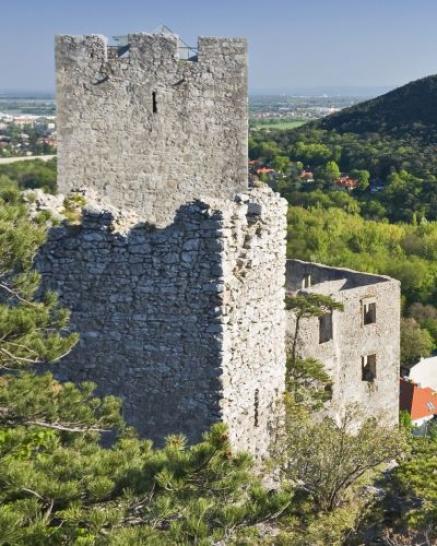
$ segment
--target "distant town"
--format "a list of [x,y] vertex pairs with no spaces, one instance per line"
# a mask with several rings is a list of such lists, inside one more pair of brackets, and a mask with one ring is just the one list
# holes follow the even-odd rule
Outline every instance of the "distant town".
[[276,95],[255,95],[250,97],[249,101],[250,113],[250,124],[252,129],[256,129],[260,128],[267,129],[288,129],[297,127],[305,123],[331,114],[371,97],[339,96],[298,96]]
[[[0,158],[21,157],[40,155],[50,155],[56,153],[56,104],[53,96],[49,95],[36,96],[22,94],[0,93]],[[250,97],[250,125],[252,130],[263,129],[289,129],[297,127],[309,121],[318,119],[364,100],[363,97],[331,97],[325,96],[313,97],[277,95],[260,95]]]
[[20,156],[49,155],[56,153],[56,105],[53,97],[48,96],[23,96],[11,94],[0,94],[0,158],[6,158]]

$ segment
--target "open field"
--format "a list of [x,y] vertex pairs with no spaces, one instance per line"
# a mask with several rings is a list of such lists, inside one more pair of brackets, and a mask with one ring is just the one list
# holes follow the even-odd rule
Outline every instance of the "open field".
[[265,121],[251,120],[250,124],[251,130],[270,129],[285,130],[297,128],[305,124],[307,122],[303,120],[271,120]]

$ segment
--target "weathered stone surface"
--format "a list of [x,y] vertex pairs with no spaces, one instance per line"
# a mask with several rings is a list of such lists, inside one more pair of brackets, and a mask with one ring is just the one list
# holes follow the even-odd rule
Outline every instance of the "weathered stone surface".
[[[286,291],[291,294],[301,290],[328,295],[344,305],[344,311],[333,311],[333,339],[323,343],[319,342],[319,322],[317,317],[302,320],[298,340],[299,353],[304,357],[313,357],[322,362],[333,380],[333,398],[328,410],[335,418],[343,415],[346,407],[355,404],[362,417],[376,416],[382,423],[392,425],[398,423],[399,399],[400,344],[400,282],[389,277],[363,273],[341,268],[337,268],[296,260],[288,260]],[[368,355],[376,355],[376,378],[372,381],[362,381],[362,358]],[[364,324],[364,307],[365,303],[376,303],[376,322],[368,324]],[[287,311],[287,335],[292,336],[295,326],[295,318],[292,311]],[[303,289],[305,277],[311,284],[310,288]]]
[[[195,442],[212,423],[223,420],[228,426],[232,445],[260,457],[267,454],[280,411],[285,379],[286,321],[292,329],[293,317],[284,310],[286,202],[265,186],[248,190],[247,159],[247,60],[245,39],[199,38],[196,59],[180,60],[177,36],[166,34],[132,34],[128,36],[128,56],[119,56],[120,50],[108,47],[104,36],[59,36],[56,45],[58,125],[58,181],[62,193],[80,190],[88,201],[80,224],[53,228],[36,261],[43,278],[43,287],[57,291],[62,304],[71,309],[71,328],[81,334],[80,343],[56,370],[63,379],[95,381],[101,394],[114,394],[122,398],[125,418],[143,434],[160,443],[169,433],[184,433]],[[332,294],[345,304],[345,313],[335,315],[334,340],[319,345],[317,321],[304,323],[299,342],[304,356],[314,356],[324,362],[334,381],[332,409],[337,416],[349,402],[356,402],[371,415],[384,411],[388,423],[396,423],[398,402],[399,326],[399,283],[390,279],[294,261],[287,269],[287,290],[296,291],[308,269],[316,284],[314,290]],[[360,380],[362,354],[377,353],[377,378],[371,385]],[[360,322],[362,299],[371,297],[378,301],[378,322],[364,327]],[[32,205],[34,213],[46,207],[58,216],[62,211],[63,196],[47,199],[37,192]]]
[[[214,422],[221,420],[228,424],[233,445],[238,449],[247,449],[256,455],[265,455],[269,445],[271,432],[284,388],[285,338],[284,284],[285,278],[285,201],[267,188],[251,190],[248,200],[188,203],[177,211],[174,223],[164,228],[151,230],[138,222],[121,233],[118,229],[124,211],[90,203],[85,209],[82,225],[56,227],[51,230],[47,243],[37,258],[37,266],[43,275],[43,286],[59,293],[62,303],[72,311],[71,328],[81,334],[79,345],[56,369],[61,378],[77,381],[87,379],[97,382],[100,393],[110,393],[122,397],[125,418],[143,434],[159,442],[169,433],[184,433],[194,442]],[[251,204],[259,206],[260,215],[249,220],[248,210]]]
[[247,189],[247,45],[245,39],[213,38],[199,38],[197,57],[193,60],[180,60],[178,36],[166,34],[131,34],[128,38],[129,48],[128,57],[118,57],[114,48],[108,48],[106,38],[102,36],[58,36],[56,42],[58,129],[58,184],[61,192],[67,193],[73,190],[93,190],[112,204],[141,213],[143,220],[163,225],[171,222],[177,209],[185,203],[199,197],[233,198],[236,192]]

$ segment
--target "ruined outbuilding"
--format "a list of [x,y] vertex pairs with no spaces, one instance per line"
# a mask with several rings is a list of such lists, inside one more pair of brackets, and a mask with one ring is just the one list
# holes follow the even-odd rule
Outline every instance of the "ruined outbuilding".
[[[343,310],[334,310],[321,316],[303,319],[300,325],[298,339],[298,354],[304,358],[315,358],[323,363],[332,380],[332,399],[327,408],[332,417],[339,418],[356,405],[361,418],[376,417],[382,424],[391,425],[398,423],[400,340],[400,282],[387,276],[364,273],[297,260],[287,260],[286,283],[286,292],[291,295],[308,292],[329,296],[343,305]],[[295,334],[295,317],[292,311],[287,311],[287,330],[289,338]]]

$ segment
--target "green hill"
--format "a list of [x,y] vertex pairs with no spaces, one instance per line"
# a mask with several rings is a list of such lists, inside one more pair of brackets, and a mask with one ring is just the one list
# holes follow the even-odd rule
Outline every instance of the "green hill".
[[418,139],[428,144],[437,143],[437,74],[417,80],[371,100],[358,104],[315,122],[312,126],[329,130],[335,130],[340,133],[350,132],[358,134],[377,133],[383,136],[393,137],[399,139]]

